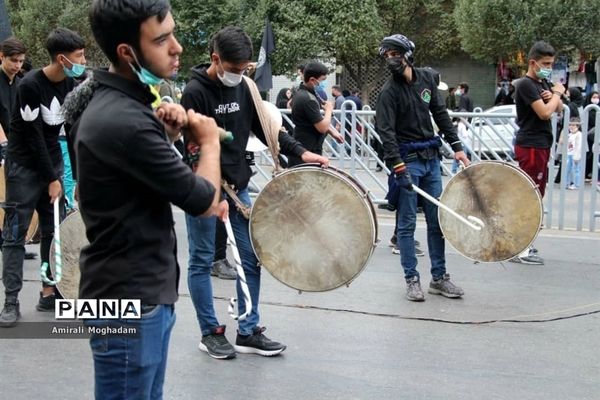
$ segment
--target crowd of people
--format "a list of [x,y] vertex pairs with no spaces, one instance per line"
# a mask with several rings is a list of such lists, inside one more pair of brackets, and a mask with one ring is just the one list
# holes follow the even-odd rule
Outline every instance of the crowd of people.
[[[250,240],[249,221],[242,209],[251,205],[248,187],[252,172],[245,153],[251,132],[267,146],[272,133],[261,121],[262,105],[255,97],[256,85],[247,77],[254,54],[251,40],[241,27],[227,26],[212,35],[209,45],[210,62],[195,67],[181,96],[164,81],[176,75],[182,48],[173,34],[176,26],[167,0],[93,0],[89,20],[96,41],[111,65],[86,75],[85,43],[79,34],[63,27],[52,30],[46,40],[49,63],[18,78],[28,51],[15,37],[2,42],[0,146],[5,168],[6,198],[2,253],[5,298],[0,327],[13,327],[21,318],[18,294],[22,290],[25,234],[34,210],[39,214],[41,229],[40,261],[48,262],[54,227],[54,202],[60,202],[60,219],[78,204],[90,244],[81,250],[80,299],[141,299],[141,319],[132,321],[98,319],[85,321],[87,326],[102,327],[119,322],[134,324],[142,334],[125,340],[93,334],[90,341],[94,365],[96,398],[161,398],[180,275],[171,204],[185,211],[188,247],[188,283],[201,337],[199,348],[215,359],[230,359],[241,353],[274,356],[283,353],[287,346],[266,336],[260,322],[261,268]],[[448,110],[473,111],[468,83],[460,83],[444,101],[439,89],[439,73],[414,66],[415,44],[402,34],[383,37],[378,50],[391,74],[382,89],[376,105],[376,128],[382,140],[382,156],[390,170],[388,201],[397,212],[393,241],[406,284],[406,299],[418,302],[425,301],[416,257],[425,255],[415,240],[417,204],[416,186],[437,199],[442,191],[440,148],[443,139],[452,148],[457,164],[470,165],[461,141],[460,128],[450,120]],[[297,86],[280,90],[276,107],[290,109],[295,128],[277,132],[275,140],[291,166],[312,162],[327,167],[330,161],[323,154],[323,143],[327,137],[342,145],[347,139],[331,115],[348,99],[362,109],[359,93],[332,86],[332,101],[324,93],[329,68],[316,60],[299,67]],[[547,163],[553,141],[549,117],[562,109],[566,89],[562,84],[549,85],[547,79],[556,53],[548,43],[536,42],[528,55],[528,70],[513,97],[508,87],[503,103],[515,100],[519,129],[514,150],[521,169],[535,181],[543,197],[547,178]],[[247,306],[239,276],[226,259],[224,221],[231,224],[252,304],[248,318],[239,319],[234,343],[229,342],[214,307],[211,276],[235,280],[240,313]],[[451,278],[446,268],[445,243],[438,220],[437,205],[423,202],[431,277],[427,293],[457,299],[466,293]],[[582,172],[577,167],[577,150],[585,141],[575,117],[570,123],[568,175],[574,189],[580,186]],[[43,282],[36,309],[53,312],[57,293],[49,272]],[[516,261],[531,264],[544,263],[533,247],[516,257]],[[584,106],[582,95],[569,91],[572,102]],[[219,131],[232,132],[232,141],[220,141]],[[599,94],[588,93],[586,103],[598,104]]]

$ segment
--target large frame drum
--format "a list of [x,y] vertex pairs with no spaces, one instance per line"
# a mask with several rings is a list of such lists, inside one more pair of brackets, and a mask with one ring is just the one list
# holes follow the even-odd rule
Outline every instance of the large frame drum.
[[[65,218],[60,225],[61,252],[62,258],[62,279],[55,286],[64,299],[77,299],[79,290],[80,276],[79,260],[81,249],[89,244],[87,238],[84,224],[80,212],[76,211]],[[55,250],[55,241],[53,240],[50,250],[50,268],[54,277],[56,277]]]
[[463,216],[471,215],[483,221],[484,225],[481,230],[471,229],[442,208],[437,209],[441,228],[446,239],[465,257],[482,262],[494,262],[507,260],[519,254],[529,247],[536,238],[542,223],[542,201],[540,193],[532,179],[518,168],[504,162],[488,161],[472,164],[450,179],[441,196],[440,201]]
[[367,264],[376,246],[378,229],[375,210],[365,189],[349,175],[332,167],[326,169],[313,165],[302,165],[283,172],[268,182],[255,201],[252,209],[250,221],[250,233],[252,245],[261,264],[277,279],[288,286],[301,291],[328,291],[349,284],[357,277]]

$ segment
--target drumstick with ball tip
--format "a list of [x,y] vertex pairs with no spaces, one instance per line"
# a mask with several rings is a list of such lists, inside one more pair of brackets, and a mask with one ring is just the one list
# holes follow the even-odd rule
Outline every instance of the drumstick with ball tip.
[[448,212],[456,218],[473,229],[479,231],[485,226],[484,222],[480,219],[471,215],[467,216],[467,219],[449,207],[427,193],[412,183],[413,190],[434,204]]
[[227,218],[224,222],[228,238],[231,243],[237,273],[241,289],[243,293],[245,302],[245,309],[244,313],[240,315],[236,315],[234,309],[237,299],[232,297],[228,307],[228,314],[235,320],[243,320],[248,317],[252,310],[252,302],[241,261],[230,220]]

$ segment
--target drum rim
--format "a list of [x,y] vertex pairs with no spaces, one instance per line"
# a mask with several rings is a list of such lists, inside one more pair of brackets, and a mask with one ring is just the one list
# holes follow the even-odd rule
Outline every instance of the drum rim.
[[[49,255],[49,265],[51,273],[56,277],[55,254],[55,241],[53,237],[50,248]],[[65,217],[65,219],[60,223],[59,228],[68,221],[74,220],[78,218],[83,222],[83,217],[79,210],[75,210],[75,211]],[[55,286],[57,291],[63,298],[67,298],[63,292],[61,288],[61,282],[58,282]],[[61,237],[64,241],[64,237],[61,231]],[[77,270],[80,273],[79,267]]]
[[[330,166],[325,168],[318,164],[301,164],[285,170],[275,176],[266,183],[255,199],[251,210],[249,222],[249,233],[251,246],[258,261],[260,266],[266,269],[272,277],[286,286],[300,292],[322,292],[334,290],[344,286],[349,286],[366,268],[375,250],[378,239],[378,223],[376,213],[371,201],[366,190],[354,179],[347,179],[350,175],[340,169]],[[253,217],[256,204],[261,195],[274,180],[282,176],[292,173],[297,173],[302,171],[323,172],[335,177],[348,184],[351,189],[354,190],[363,203],[366,203],[366,209],[370,217],[373,240],[370,250],[364,259],[363,265],[354,273],[350,279],[336,286],[323,289],[307,289],[295,287],[284,281],[270,271],[268,267],[263,264],[252,238],[253,226]]]
[[[509,168],[514,170],[529,182],[536,196],[539,206],[541,212],[538,221],[538,226],[535,234],[532,239],[522,251],[530,247],[536,240],[540,232],[543,222],[543,200],[537,186],[531,177],[525,173],[522,169],[505,161],[493,160],[486,160],[473,163],[463,169],[463,171],[469,168],[482,165],[493,164]],[[440,228],[445,239],[449,241],[453,248],[464,257],[472,261],[483,263],[492,263],[508,261],[518,255],[519,253],[508,257],[504,259],[490,261],[484,260],[479,260],[465,254],[456,247],[448,238],[441,222],[441,213],[444,211],[438,207],[438,219]],[[444,188],[439,200],[443,202],[443,197],[447,187],[449,187],[451,183],[460,173],[460,172],[450,178],[450,179]]]

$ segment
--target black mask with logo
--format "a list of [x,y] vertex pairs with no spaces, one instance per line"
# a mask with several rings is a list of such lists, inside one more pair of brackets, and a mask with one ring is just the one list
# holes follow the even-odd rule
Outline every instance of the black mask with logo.
[[401,76],[406,68],[406,65],[403,61],[403,57],[391,57],[393,58],[388,58],[386,61],[388,68],[393,75],[397,76]]

